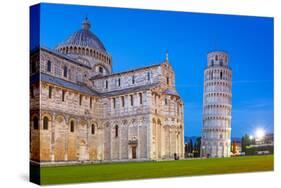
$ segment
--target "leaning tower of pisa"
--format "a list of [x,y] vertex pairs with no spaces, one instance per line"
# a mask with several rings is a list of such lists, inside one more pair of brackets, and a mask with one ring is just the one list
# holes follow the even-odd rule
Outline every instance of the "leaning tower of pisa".
[[202,129],[201,150],[201,157],[230,157],[231,139],[231,120],[232,98],[232,72],[229,66],[228,62],[228,54],[224,52],[219,51],[209,52],[207,58],[208,64],[204,72],[204,85],[203,108],[203,125]]

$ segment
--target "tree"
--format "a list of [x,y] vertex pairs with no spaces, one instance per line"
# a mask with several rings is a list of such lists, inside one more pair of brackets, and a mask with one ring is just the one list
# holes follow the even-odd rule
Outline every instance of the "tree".
[[241,142],[242,152],[246,152],[246,147],[250,145],[251,145],[252,142],[249,136],[249,135],[246,134],[242,137]]
[[194,148],[193,146],[193,142],[191,138],[190,141],[190,153],[192,153]]
[[188,153],[192,153],[193,151],[193,144],[192,139],[189,139],[189,141],[187,145],[187,151]]
[[201,142],[201,137],[197,137],[194,145],[194,157],[200,157]]

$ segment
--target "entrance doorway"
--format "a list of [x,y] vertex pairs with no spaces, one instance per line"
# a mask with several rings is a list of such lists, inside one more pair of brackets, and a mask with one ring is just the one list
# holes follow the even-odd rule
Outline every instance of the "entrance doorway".
[[132,159],[136,159],[136,146],[132,146]]

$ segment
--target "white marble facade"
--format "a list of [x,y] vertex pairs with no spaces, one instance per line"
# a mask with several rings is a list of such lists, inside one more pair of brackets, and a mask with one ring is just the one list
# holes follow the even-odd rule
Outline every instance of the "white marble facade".
[[232,72],[229,66],[228,54],[224,52],[219,51],[215,51],[208,54],[208,64],[204,72],[204,88],[203,111],[203,125],[202,129],[201,150],[201,157],[230,157],[231,139],[231,121],[232,99]]
[[85,19],[82,24],[82,29],[74,33],[64,42],[58,45],[56,49],[41,48],[31,53],[31,86],[30,91],[31,95],[30,130],[31,139],[30,148],[30,154],[31,160],[42,162],[95,161],[146,160],[173,159],[175,154],[181,158],[184,158],[184,135],[183,102],[175,88],[175,76],[168,58],[158,64],[118,73],[112,73],[112,58],[96,35],[91,32],[89,19]]

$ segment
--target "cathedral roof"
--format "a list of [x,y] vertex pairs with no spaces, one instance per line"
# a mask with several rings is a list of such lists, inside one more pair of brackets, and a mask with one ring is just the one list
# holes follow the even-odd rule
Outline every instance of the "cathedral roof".
[[54,84],[55,85],[66,88],[78,91],[82,93],[94,96],[98,96],[107,97],[111,96],[124,94],[128,93],[141,91],[150,89],[158,85],[158,83],[151,84],[135,87],[119,90],[117,90],[109,92],[104,93],[100,93],[90,88],[84,84],[83,83],[79,84],[64,80],[60,78],[49,75],[44,73],[39,73],[41,74],[36,74],[31,76],[30,84],[32,85],[33,84],[39,81],[39,80],[42,81]]
[[103,93],[102,96],[106,97],[118,95],[121,95],[129,93],[141,91],[150,89],[155,87],[159,85],[158,83],[153,83],[151,84],[143,85],[135,87],[128,88],[119,90],[117,90],[109,92]]
[[170,89],[166,89],[163,93],[163,94],[170,95],[179,96],[179,95],[176,90],[172,89],[174,90]]
[[45,47],[39,47],[41,48],[39,49],[47,52],[60,58],[62,58],[69,61],[70,62],[76,64],[80,66],[82,66],[86,68],[91,69],[91,67],[86,65],[87,64],[84,64],[71,57],[64,54],[56,51],[52,49]]
[[120,72],[113,73],[108,75],[98,75],[91,78],[91,80],[100,79],[102,79],[115,76],[120,75],[126,74],[127,73],[136,72],[138,71],[147,69],[161,66],[162,63],[158,63],[160,64],[154,64],[146,66],[133,69]]
[[78,31],[73,33],[66,41],[59,45],[62,46],[76,46],[87,47],[97,49],[103,52],[106,52],[106,50],[103,44],[97,36],[93,33],[90,30],[91,25],[87,17],[86,17],[84,21],[82,23],[82,29],[78,30]]
[[82,93],[94,96],[96,96],[100,94],[91,89],[84,84],[79,84],[64,80],[60,78],[49,75],[44,73],[40,73],[40,77],[39,79],[39,74],[33,75],[31,78],[31,84],[35,83],[40,80],[43,81],[54,84],[58,86],[60,86],[66,88],[71,89],[82,92]]

